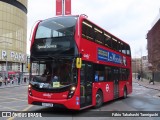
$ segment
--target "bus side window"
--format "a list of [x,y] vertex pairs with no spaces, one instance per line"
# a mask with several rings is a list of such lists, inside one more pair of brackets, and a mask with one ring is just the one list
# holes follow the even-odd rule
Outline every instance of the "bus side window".
[[101,44],[101,45],[104,44],[104,40],[103,31],[100,29],[95,27],[94,29],[94,33],[95,37],[94,38],[96,43]]
[[126,45],[126,52],[128,53],[125,53],[129,56],[131,56],[131,53],[129,45]]
[[128,79],[127,75],[128,77],[127,73],[127,69],[121,69],[121,72],[122,80],[127,80]]
[[104,71],[95,71],[95,82],[100,82],[105,81],[105,78]]
[[94,81],[97,82],[101,82],[105,81],[105,72],[104,67],[105,66],[96,64],[94,68],[95,73],[93,74],[95,74],[94,77]]
[[117,52],[118,48],[118,41],[114,38],[112,38],[112,49],[116,50]]
[[111,72],[111,68],[107,66],[105,68],[105,77],[106,81],[111,81],[111,75],[112,77]]
[[113,80],[119,80],[119,69],[118,68],[114,68],[113,71]]
[[105,38],[104,41],[104,45],[110,48],[112,47],[112,41],[111,36],[110,36],[106,33],[104,33]]
[[126,54],[126,45],[123,43],[121,43],[121,47],[123,55],[124,54]]
[[122,42],[118,41],[118,49],[116,49],[120,52],[122,52],[121,49],[121,43]]
[[129,78],[129,69],[124,69],[125,71],[125,80],[128,80]]
[[80,75],[81,79],[81,84],[84,84],[85,80],[85,64],[82,64],[81,73],[81,77]]
[[93,40],[94,36],[94,33],[92,24],[87,21],[83,21],[82,24],[82,37],[89,40],[93,41],[94,39]]

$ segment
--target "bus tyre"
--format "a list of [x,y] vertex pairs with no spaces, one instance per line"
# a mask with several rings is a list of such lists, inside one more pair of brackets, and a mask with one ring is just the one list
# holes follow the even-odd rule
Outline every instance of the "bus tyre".
[[99,89],[96,94],[96,103],[95,108],[97,108],[101,107],[101,106],[103,103],[103,96],[101,91]]
[[124,99],[127,98],[127,89],[128,88],[124,87],[123,97]]

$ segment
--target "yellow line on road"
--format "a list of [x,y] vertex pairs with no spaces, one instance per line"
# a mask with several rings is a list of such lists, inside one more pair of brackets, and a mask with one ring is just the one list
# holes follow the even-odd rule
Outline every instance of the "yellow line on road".
[[18,110],[10,107],[2,106],[5,108],[9,109],[13,111],[17,111]]
[[[24,109],[21,111],[23,112],[28,110],[34,105],[30,105],[28,106]],[[6,120],[12,120],[16,117],[11,117]]]
[[29,105],[29,106],[22,110],[22,111],[26,111],[29,110],[32,106],[33,108],[33,105]]
[[16,108],[16,109],[20,107],[20,108],[25,107],[29,106],[28,105],[28,104],[25,105],[15,106],[11,108]]

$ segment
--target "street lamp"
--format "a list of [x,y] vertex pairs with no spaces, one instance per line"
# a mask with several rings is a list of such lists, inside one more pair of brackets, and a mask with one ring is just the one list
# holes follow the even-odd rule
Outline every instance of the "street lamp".
[[136,57],[137,51],[135,51],[135,79],[137,78],[137,74],[136,76],[137,70],[137,58]]
[[[136,72],[140,72],[141,75],[141,80],[143,81],[143,78],[144,76],[143,76],[144,73],[143,73],[143,56],[142,56],[142,48],[139,49],[138,51],[135,51],[135,79],[136,79]],[[140,60],[139,59],[136,59],[136,55],[137,53],[140,53]],[[137,71],[138,68],[138,71]],[[138,64],[139,64],[139,65]],[[138,66],[137,66],[138,65]]]
[[4,57],[6,61],[6,76],[8,79],[8,66],[7,55],[4,56]]
[[136,78],[136,74],[137,70],[136,69],[137,69],[136,64],[137,66],[136,61],[136,56],[135,58],[135,80]]
[[141,81],[143,81],[143,76],[144,78],[143,73],[144,75],[143,70],[143,63],[142,59],[143,61],[142,50],[141,48]]

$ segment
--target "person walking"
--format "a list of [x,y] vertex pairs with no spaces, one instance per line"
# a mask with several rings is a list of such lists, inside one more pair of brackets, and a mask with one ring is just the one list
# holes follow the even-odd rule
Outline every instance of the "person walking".
[[5,75],[5,82],[4,80],[5,85],[7,85],[7,81],[8,83],[7,78]]
[[0,86],[2,86],[3,80],[2,76],[0,76]]
[[152,82],[154,86],[154,72],[152,72],[152,77],[149,82],[149,84]]
[[141,78],[141,76],[138,72],[138,82]]
[[18,85],[20,85],[20,77],[18,77]]
[[24,83],[26,83],[26,77],[24,77]]

